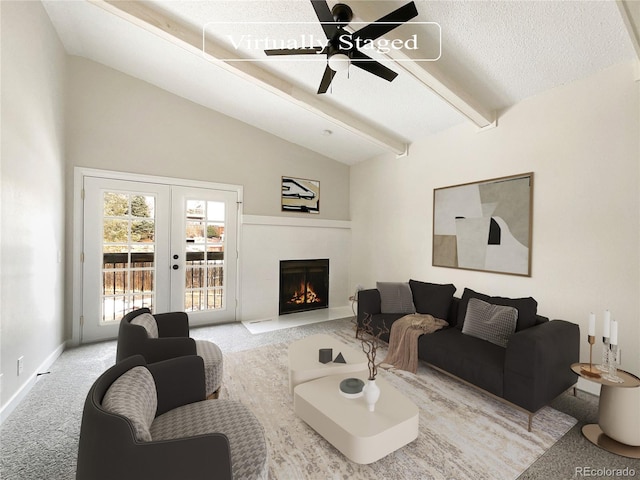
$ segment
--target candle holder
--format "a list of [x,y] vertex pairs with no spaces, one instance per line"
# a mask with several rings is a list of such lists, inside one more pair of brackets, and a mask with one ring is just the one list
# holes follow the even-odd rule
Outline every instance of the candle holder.
[[588,367],[584,366],[581,367],[581,372],[585,375],[589,377],[600,378],[601,374],[597,372],[592,363],[592,350],[595,343],[595,335],[588,335],[588,342],[590,346],[590,358]]
[[602,358],[602,363],[596,366],[598,370],[605,373],[609,371],[609,366],[608,364],[609,360],[610,341],[609,337],[604,337],[603,335],[602,339],[603,343]]
[[608,357],[608,373],[604,374],[603,378],[611,382],[616,383],[622,383],[625,381],[623,379],[617,376],[617,367],[619,363],[620,359],[620,350],[618,346],[611,344],[610,347],[610,351]]

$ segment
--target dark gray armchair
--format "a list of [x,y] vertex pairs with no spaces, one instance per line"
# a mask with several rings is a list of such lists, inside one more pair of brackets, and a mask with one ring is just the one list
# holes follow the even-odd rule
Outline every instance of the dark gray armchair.
[[175,312],[152,314],[148,308],[141,308],[128,313],[122,318],[119,329],[116,356],[116,361],[120,361],[133,355],[142,355],[148,364],[186,355],[197,355],[203,358],[205,369],[206,392],[209,397],[216,397],[222,382],[223,372],[223,361],[222,352],[216,344],[203,340],[195,340],[189,337],[189,326],[188,315],[184,312]]
[[76,480],[165,480],[183,478],[193,480],[208,479],[267,478],[267,451],[263,428],[253,414],[239,402],[228,400],[205,400],[202,359],[197,356],[186,356],[147,365],[142,356],[138,355],[123,360],[103,373],[91,387],[85,402],[80,432]]

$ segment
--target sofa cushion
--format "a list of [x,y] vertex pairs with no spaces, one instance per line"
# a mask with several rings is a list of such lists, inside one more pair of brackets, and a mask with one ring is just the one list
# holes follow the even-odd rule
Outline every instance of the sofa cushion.
[[435,284],[413,280],[409,280],[409,285],[412,292],[414,305],[417,313],[424,314],[429,314],[439,319],[447,320],[452,301],[456,288],[453,284]]
[[380,293],[381,303],[381,313],[415,313],[415,307],[413,301],[413,296],[408,283],[396,282],[377,282],[376,286]]
[[497,305],[493,305],[476,298],[470,298],[468,302],[466,315],[462,330],[463,334],[470,335],[490,342],[500,346],[506,348],[510,338],[515,331],[518,313],[516,309],[512,307]]
[[157,393],[153,376],[147,368],[142,366],[136,366],[126,372],[113,382],[107,391],[102,401],[103,408],[109,412],[127,417],[132,424],[136,440],[141,441],[151,441],[150,427],[156,414],[157,406]]
[[[181,406],[157,417],[151,427],[151,434],[154,441],[159,441],[190,437],[212,433],[224,433],[229,441],[233,478],[267,478],[268,471],[267,464],[268,455],[263,427],[252,412],[244,405],[235,401],[223,399],[196,402]],[[216,477],[215,472],[211,472],[212,478]]]
[[158,338],[159,334],[156,320],[151,313],[142,313],[134,318],[130,323],[136,325],[144,327],[147,332],[148,338]]
[[503,396],[504,363],[507,350],[490,342],[464,334],[458,328],[451,328],[438,331],[432,334],[422,335],[418,341],[418,350],[419,358],[424,360],[430,364],[443,370],[497,396]]
[[520,331],[535,325],[536,323],[537,305],[537,301],[531,297],[513,299],[504,297],[494,297],[479,293],[465,287],[458,309],[457,328],[462,330],[466,314],[467,305],[470,298],[477,298],[493,305],[501,305],[514,307],[518,312],[518,317],[516,327],[516,331]]

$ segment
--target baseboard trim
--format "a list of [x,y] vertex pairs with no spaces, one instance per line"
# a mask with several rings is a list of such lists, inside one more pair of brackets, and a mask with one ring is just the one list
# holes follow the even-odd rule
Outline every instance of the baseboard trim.
[[65,350],[66,342],[58,346],[40,365],[36,370],[9,400],[0,409],[0,425],[5,421],[31,390],[39,378],[38,374],[47,371],[64,351]]

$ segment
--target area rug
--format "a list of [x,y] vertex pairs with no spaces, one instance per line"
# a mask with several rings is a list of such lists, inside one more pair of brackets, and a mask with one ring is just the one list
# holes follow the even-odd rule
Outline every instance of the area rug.
[[[383,377],[417,405],[420,413],[419,436],[414,442],[370,465],[361,465],[351,462],[294,414],[292,398],[288,390],[287,344],[280,343],[225,355],[225,378],[221,397],[241,401],[251,409],[264,426],[269,450],[269,477],[275,479],[492,479],[515,479],[570,429],[577,420],[548,406],[543,409],[533,418],[532,432],[527,432],[527,415],[422,364],[416,374],[400,371],[380,371]],[[344,342],[357,346],[347,334],[339,335]],[[383,359],[386,352],[379,352]]]

